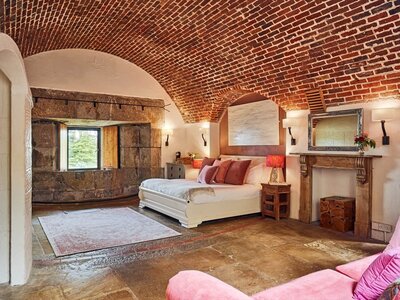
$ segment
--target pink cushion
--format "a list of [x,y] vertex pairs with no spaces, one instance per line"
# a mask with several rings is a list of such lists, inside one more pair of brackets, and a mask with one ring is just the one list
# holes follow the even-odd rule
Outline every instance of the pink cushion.
[[218,166],[204,166],[199,175],[198,174],[197,182],[205,184],[209,184],[213,181],[217,171],[218,170]]
[[225,182],[225,178],[229,168],[232,162],[232,160],[221,161],[219,160],[215,160],[213,164],[213,166],[217,166],[219,167],[215,177],[215,182],[218,183],[223,183]]
[[384,252],[388,251],[393,249],[400,248],[400,216],[399,218],[396,225],[394,232],[391,238],[389,243]]
[[239,161],[232,161],[229,168],[225,178],[225,183],[229,184],[238,185],[242,185],[248,168],[251,162],[251,160],[241,160]]
[[309,300],[313,299],[334,300],[341,300],[352,299],[354,286],[357,285],[355,281],[348,277],[332,270],[322,270],[299,278],[292,281],[266,290],[257,294],[253,295],[252,299],[261,300]]
[[354,292],[354,299],[361,300],[370,300],[377,299],[381,295],[388,285],[389,285],[400,276],[400,252],[397,250],[392,250],[381,254],[379,256],[369,267],[364,273],[358,283],[356,288]]
[[215,160],[217,159],[213,158],[210,158],[207,157],[203,158],[202,164],[200,168],[199,173],[200,175],[200,173],[204,167],[205,166],[212,166]]
[[182,271],[170,279],[169,282],[166,293],[166,299],[169,300],[243,300],[250,300],[252,299],[240,291],[225,283],[218,279],[200,271],[193,271],[189,270],[187,271]]
[[380,254],[380,253],[374,255],[363,258],[346,264],[340,265],[336,267],[336,270],[341,273],[348,276],[358,282],[362,276],[365,271]]

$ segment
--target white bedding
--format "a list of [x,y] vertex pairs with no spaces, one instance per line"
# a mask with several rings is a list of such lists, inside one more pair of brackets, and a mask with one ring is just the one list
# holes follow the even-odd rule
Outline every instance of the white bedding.
[[198,204],[225,201],[242,201],[260,199],[261,185],[246,184],[242,185],[216,184],[204,184],[198,183],[194,180],[182,179],[148,179],[142,182],[141,187],[191,202]]

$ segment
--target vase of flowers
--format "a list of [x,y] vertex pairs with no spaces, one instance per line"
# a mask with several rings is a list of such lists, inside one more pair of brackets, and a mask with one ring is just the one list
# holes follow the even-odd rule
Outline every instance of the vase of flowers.
[[374,148],[376,147],[376,143],[373,139],[369,138],[367,133],[363,133],[359,135],[356,135],[354,138],[354,144],[357,145],[358,149],[360,155],[364,155],[364,153],[367,149],[369,147]]

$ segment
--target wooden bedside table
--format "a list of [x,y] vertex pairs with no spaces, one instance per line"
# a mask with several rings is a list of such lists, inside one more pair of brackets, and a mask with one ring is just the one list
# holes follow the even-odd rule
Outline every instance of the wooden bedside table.
[[267,183],[261,183],[262,185],[261,206],[261,210],[262,216],[269,216],[274,217],[277,221],[282,217],[288,218],[290,213],[290,190],[291,184],[279,185],[275,185]]

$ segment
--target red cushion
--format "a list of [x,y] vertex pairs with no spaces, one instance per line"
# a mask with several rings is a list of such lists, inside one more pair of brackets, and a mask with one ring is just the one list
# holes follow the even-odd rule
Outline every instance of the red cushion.
[[221,161],[219,160],[215,160],[213,164],[213,166],[217,166],[219,167],[216,174],[215,178],[215,182],[218,183],[223,183],[225,182],[225,178],[229,168],[232,162],[232,160]]
[[200,183],[209,184],[213,181],[215,176],[218,169],[218,166],[204,166],[204,168],[203,168],[198,176],[197,181]]
[[248,168],[251,162],[251,160],[241,160],[239,161],[232,161],[229,168],[225,178],[225,183],[229,184],[238,185],[242,185]]
[[205,166],[212,166],[215,160],[217,159],[213,158],[210,158],[207,157],[203,158],[202,164],[200,169],[199,171],[199,175],[201,171],[204,167]]

